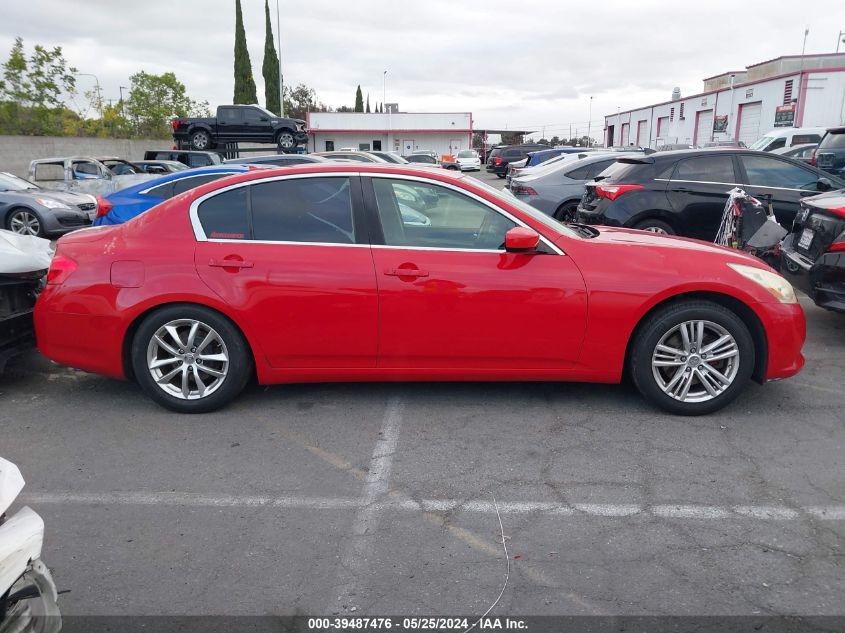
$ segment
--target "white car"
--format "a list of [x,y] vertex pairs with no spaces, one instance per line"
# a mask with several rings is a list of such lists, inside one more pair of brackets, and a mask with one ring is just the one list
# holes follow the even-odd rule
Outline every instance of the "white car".
[[481,170],[481,160],[479,154],[474,150],[460,150],[456,156],[455,159],[460,171],[466,171]]
[[5,513],[17,497],[24,485],[24,481],[18,468],[10,462],[0,458],[0,596],[4,597],[0,604],[5,609],[0,611],[0,633],[24,631],[39,631],[43,633],[57,633],[61,628],[61,618],[57,604],[57,590],[50,571],[40,559],[44,535],[44,523],[40,516],[26,505],[7,518]]

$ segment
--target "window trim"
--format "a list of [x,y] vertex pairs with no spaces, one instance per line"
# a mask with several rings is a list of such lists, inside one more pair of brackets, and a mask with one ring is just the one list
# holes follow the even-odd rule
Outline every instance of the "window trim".
[[[361,237],[369,240],[364,243],[347,244],[337,243],[282,241],[245,239],[208,238],[205,233],[198,215],[199,206],[208,199],[235,189],[263,183],[295,179],[322,177],[345,177],[350,180],[351,190],[350,192],[353,216],[357,213],[356,208],[359,204],[356,200],[355,186],[353,180],[361,175],[355,172],[318,172],[305,174],[292,174],[268,177],[236,183],[204,194],[192,202],[189,209],[189,217],[196,242],[225,243],[278,244],[312,246],[353,247],[370,247],[368,226],[366,225],[362,228]],[[251,229],[251,213],[248,207],[248,221]],[[247,199],[247,206],[251,205],[251,194]]]
[[[147,195],[149,191],[158,187],[161,186],[170,184],[175,186],[175,183],[180,181],[197,178],[210,175],[209,173],[202,173],[200,174],[192,174],[183,178],[174,178],[173,180],[146,188],[138,192],[139,195]],[[240,170],[229,172],[213,172],[215,175],[219,174],[218,179],[224,177],[240,173],[244,173]],[[175,197],[175,195],[182,195],[180,194],[174,194],[170,197]],[[173,173],[179,173],[178,171]]]
[[394,180],[406,180],[428,185],[438,186],[452,190],[459,194],[464,195],[478,202],[513,222],[518,226],[531,229],[540,235],[540,241],[550,249],[550,254],[559,255],[565,255],[564,251],[544,235],[521,220],[478,195],[449,183],[438,180],[431,180],[420,177],[402,174],[374,173],[360,173],[364,192],[364,203],[367,214],[368,227],[377,231],[371,230],[371,247],[382,249],[454,252],[491,253],[506,253],[506,249],[472,249],[449,247],[443,247],[392,245],[385,244],[381,222],[376,204],[374,190],[371,182],[371,178],[378,178]]
[[797,159],[789,157],[780,157],[776,155],[741,154],[736,157],[738,164],[742,171],[742,178],[744,181],[741,186],[746,187],[754,187],[766,189],[771,189],[779,191],[791,191],[802,192],[813,191],[810,189],[781,187],[753,184],[743,161],[746,158],[759,158],[768,159],[811,172],[816,176],[816,180],[827,176],[816,173],[811,166],[802,164]]
[[711,154],[690,156],[682,158],[675,163],[672,173],[668,179],[654,179],[657,180],[666,180],[670,182],[695,183],[739,186],[739,184],[720,181],[710,181],[683,179],[673,177],[678,173],[680,168],[683,163],[695,160],[718,158],[727,158],[730,162],[735,179],[741,180],[741,175],[739,172],[736,157],[730,154],[716,153]]

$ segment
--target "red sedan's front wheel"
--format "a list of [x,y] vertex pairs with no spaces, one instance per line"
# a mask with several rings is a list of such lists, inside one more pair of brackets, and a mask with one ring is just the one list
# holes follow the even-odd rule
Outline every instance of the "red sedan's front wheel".
[[148,316],[139,327],[132,344],[132,362],[135,375],[143,389],[157,402],[177,412],[196,413],[211,411],[225,405],[241,392],[252,371],[251,355],[242,335],[230,321],[215,311],[200,306],[186,305],[173,305],[159,310]]
[[645,397],[667,411],[683,415],[701,415],[721,409],[737,397],[751,376],[755,362],[754,343],[746,325],[735,313],[723,306],[709,301],[687,300],[668,305],[652,314],[638,330],[631,355],[631,371],[635,384]]

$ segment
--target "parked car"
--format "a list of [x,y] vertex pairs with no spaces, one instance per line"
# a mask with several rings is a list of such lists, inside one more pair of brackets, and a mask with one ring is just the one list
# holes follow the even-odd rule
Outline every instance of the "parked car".
[[382,159],[387,162],[395,164],[408,164],[409,161],[404,157],[392,152],[371,151],[367,152]]
[[280,151],[291,152],[299,145],[304,145],[307,141],[306,124],[304,120],[280,117],[265,109],[255,105],[226,105],[217,107],[217,116],[201,118],[178,117],[172,120],[173,139],[178,143],[188,142],[193,150],[212,150],[216,145],[233,142],[272,143],[276,144]]
[[539,150],[529,153],[527,157],[527,161],[524,167],[534,167],[564,154],[575,153],[582,153],[589,150],[590,148],[570,146]]
[[70,156],[31,160],[27,179],[46,189],[95,193],[110,192],[134,182],[150,179],[146,174],[134,174],[117,175],[108,167],[96,158],[83,156]]
[[[559,168],[562,163],[580,159],[590,155],[593,150],[586,148],[579,148],[583,151],[577,152],[569,152],[561,154],[538,165],[531,167],[524,166],[527,160],[509,164],[505,187],[509,189],[513,178],[531,175],[539,175],[548,171]],[[610,152],[610,150],[600,150],[604,152]]]
[[845,127],[829,128],[820,142],[811,162],[819,168],[836,176],[841,178],[845,177]]
[[529,152],[547,149],[547,146],[536,144],[522,144],[518,145],[503,146],[495,148],[490,153],[486,166],[487,171],[495,174],[500,178],[505,178],[509,163],[527,158]]
[[656,151],[661,152],[682,150],[699,149],[698,146],[691,144],[671,143],[669,144],[664,144],[657,146]]
[[[48,269],[53,255],[53,249],[49,240],[27,235],[22,235],[5,230],[0,230],[0,374],[10,358],[34,348],[35,340],[32,313],[36,298]],[[2,565],[0,561],[0,577],[2,574]]]
[[311,154],[276,154],[274,155],[248,156],[225,160],[223,164],[248,164],[280,166],[288,166],[309,163],[325,162],[329,159]]
[[[626,368],[646,399],[678,414],[705,414],[721,408],[738,395],[752,376],[760,382],[792,376],[803,366],[804,314],[789,284],[754,257],[708,244],[633,231],[566,225],[478,180],[439,170],[381,165],[312,165],[269,171],[250,171],[209,183],[160,204],[139,222],[93,229],[62,238],[34,313],[40,352],[56,362],[116,378],[133,378],[158,404],[183,413],[215,410],[235,398],[254,374],[260,384],[310,381],[471,380],[542,380],[619,382]],[[409,185],[428,190],[438,203],[425,211],[431,223],[415,227],[402,220],[399,191]],[[425,323],[408,336],[409,323]]]
[[804,162],[808,164],[812,164],[813,159],[818,143],[809,143],[807,144],[797,145],[790,147],[785,147],[777,149],[771,151],[772,154],[786,156]]
[[187,165],[174,160],[142,160],[140,161],[133,161],[133,165],[135,165],[139,171],[150,174],[160,174],[173,173],[188,169]]
[[319,152],[309,155],[318,156],[331,160],[339,160],[359,162],[370,163],[393,163],[370,152],[351,150],[338,150],[336,151]]
[[[705,149],[710,148],[747,148],[746,144],[742,140],[728,139],[724,140],[706,141],[701,147]],[[696,147],[692,147],[689,149],[693,149]]]
[[769,132],[750,145],[749,149],[769,152],[781,148],[810,143],[818,143],[825,134],[825,128],[815,127],[808,127],[804,128],[777,128]]
[[124,175],[130,175],[139,173],[141,171],[132,162],[116,157],[97,157],[98,160],[107,167],[108,167],[112,174],[121,176]]
[[436,157],[431,155],[427,153],[422,153],[418,154],[411,154],[404,157],[409,163],[413,163],[417,164],[433,166],[440,166],[440,164]]
[[542,171],[538,174],[529,173],[513,178],[510,187],[510,192],[521,200],[558,220],[569,222],[574,221],[578,205],[583,196],[586,183],[602,172],[620,158],[638,154],[628,154],[597,152],[592,152],[577,160],[571,160],[560,164],[560,168]]
[[740,187],[756,198],[771,202],[778,222],[785,228],[791,227],[802,197],[845,186],[845,181],[793,159],[749,150],[724,149],[720,150],[693,150],[657,153],[641,157],[627,157],[620,160],[587,185],[576,216],[579,222],[636,228],[661,233],[674,234],[714,241],[730,189]]
[[0,172],[0,216],[3,228],[18,234],[42,237],[54,237],[91,224],[97,213],[97,202],[93,195],[65,191],[47,190],[29,181],[5,172]]
[[6,514],[12,506],[25,484],[18,467],[0,457],[0,631],[11,633],[58,633],[62,627],[61,615],[58,605],[58,591],[49,569],[41,559],[45,528],[43,519],[28,506],[23,506],[10,516]]
[[481,171],[481,160],[479,154],[474,150],[468,149],[459,151],[455,156],[455,162],[456,168],[462,172],[465,171]]
[[202,167],[221,164],[223,160],[221,155],[217,152],[207,151],[177,150],[146,150],[144,156],[144,160],[156,160],[177,161],[189,167]]
[[201,185],[235,173],[247,171],[253,166],[242,164],[230,164],[179,171],[156,179],[143,182],[98,199],[99,207],[94,225],[98,226],[120,224],[124,223],[141,214],[165,200]]
[[796,218],[790,234],[785,237],[781,246],[781,271],[788,280],[815,301],[816,305],[845,314],[845,243],[845,188],[801,200],[801,209]]

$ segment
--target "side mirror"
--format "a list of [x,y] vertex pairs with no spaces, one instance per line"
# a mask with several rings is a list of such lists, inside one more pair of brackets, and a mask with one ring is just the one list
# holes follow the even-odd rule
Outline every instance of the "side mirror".
[[266,122],[270,120],[268,119],[270,118],[262,116],[260,119],[262,122]]
[[828,178],[822,177],[817,180],[817,191],[828,191],[833,189],[833,184]]
[[540,236],[537,232],[529,228],[523,227],[515,227],[506,232],[505,238],[505,250],[508,252],[531,252],[536,250],[539,244]]

